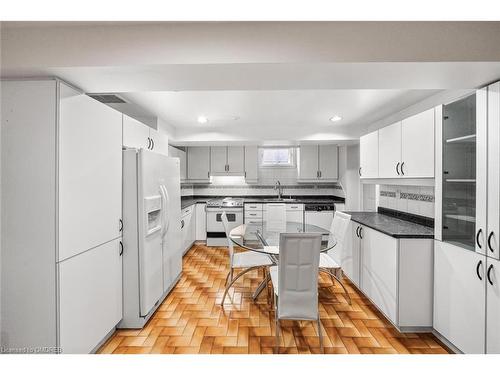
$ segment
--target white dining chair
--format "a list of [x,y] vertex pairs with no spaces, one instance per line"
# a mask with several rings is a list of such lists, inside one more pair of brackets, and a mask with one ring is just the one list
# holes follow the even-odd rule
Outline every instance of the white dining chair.
[[[224,211],[221,216],[222,221],[225,231],[228,243],[229,257],[229,265],[230,269],[225,282],[226,288],[220,304],[224,305],[225,298],[229,290],[236,281],[242,276],[248,272],[256,269],[263,268],[264,274],[264,278],[267,278],[267,269],[275,263],[270,258],[270,257],[264,254],[252,251],[247,251],[235,253],[234,250],[233,243],[230,238],[230,231],[226,213]],[[234,269],[242,269],[242,271],[233,278]]]
[[[345,243],[345,239],[351,218],[351,216],[345,213],[336,211],[331,225],[328,248],[333,247],[326,253],[321,253],[320,257],[319,270],[321,272],[327,273],[330,277],[333,284],[336,279],[343,289],[349,304],[351,304],[351,300],[346,288],[340,277],[341,273],[341,265],[338,264],[333,257],[333,252],[338,252],[338,254],[342,254]],[[335,246],[331,246],[334,239],[337,242]]]
[[270,203],[266,205],[265,219],[266,231],[269,232],[277,232],[282,233],[286,231],[286,205],[283,203]]
[[323,344],[318,305],[318,270],[322,235],[318,233],[283,233],[280,235],[279,256],[278,266],[270,267],[270,274],[274,292],[275,310],[276,347],[279,347],[279,320],[300,320],[317,321],[319,339],[321,351],[323,351]]

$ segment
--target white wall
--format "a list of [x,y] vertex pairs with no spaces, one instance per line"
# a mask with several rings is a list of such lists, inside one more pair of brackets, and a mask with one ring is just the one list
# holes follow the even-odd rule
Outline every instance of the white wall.
[[376,211],[377,209],[378,191],[378,185],[372,184],[362,184],[362,201],[361,210],[366,211]]
[[361,198],[360,181],[358,172],[359,166],[359,145],[351,145],[349,146],[343,146],[339,147],[339,181],[342,186],[345,193],[346,204],[346,210],[356,211],[361,209]]

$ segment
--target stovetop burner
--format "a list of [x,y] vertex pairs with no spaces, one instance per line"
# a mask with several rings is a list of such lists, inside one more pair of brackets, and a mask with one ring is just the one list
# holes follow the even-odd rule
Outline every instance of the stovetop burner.
[[237,198],[228,197],[224,198],[219,198],[213,199],[207,202],[207,207],[243,207],[243,198]]

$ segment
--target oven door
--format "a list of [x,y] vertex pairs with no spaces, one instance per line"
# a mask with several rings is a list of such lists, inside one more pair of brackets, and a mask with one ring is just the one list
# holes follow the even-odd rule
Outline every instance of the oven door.
[[243,224],[243,211],[241,208],[235,209],[228,208],[224,209],[218,208],[207,208],[207,218],[206,222],[207,228],[207,233],[225,233],[224,227],[222,221],[222,214],[225,210],[228,221],[229,227],[229,231],[235,227]]

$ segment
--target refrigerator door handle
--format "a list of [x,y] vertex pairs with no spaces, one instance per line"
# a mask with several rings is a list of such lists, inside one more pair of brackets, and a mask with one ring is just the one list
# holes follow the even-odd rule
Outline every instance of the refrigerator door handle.
[[168,193],[168,191],[164,185],[161,185],[160,188],[164,202],[163,212],[164,226],[162,234],[162,241],[168,231],[168,230],[170,222],[168,212],[167,214],[167,209],[169,206],[170,201]]

